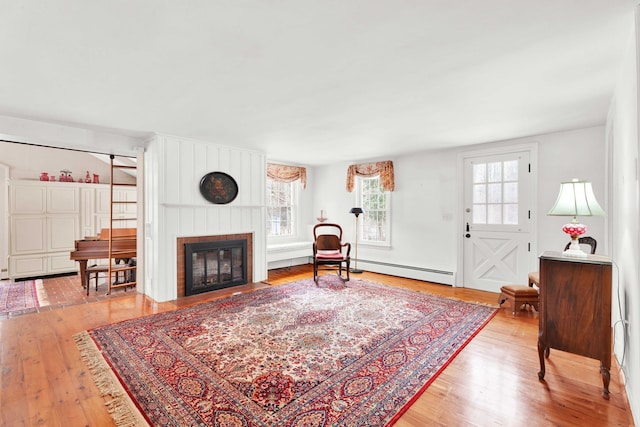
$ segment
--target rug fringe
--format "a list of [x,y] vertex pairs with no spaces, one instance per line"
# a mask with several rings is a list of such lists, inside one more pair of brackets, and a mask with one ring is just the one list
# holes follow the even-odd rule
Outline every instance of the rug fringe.
[[128,427],[147,426],[149,425],[146,421],[122,386],[90,335],[86,330],[73,336],[82,359],[92,376],[94,381],[100,392],[102,397],[109,396],[112,400],[107,400],[105,404],[114,422],[117,427]]

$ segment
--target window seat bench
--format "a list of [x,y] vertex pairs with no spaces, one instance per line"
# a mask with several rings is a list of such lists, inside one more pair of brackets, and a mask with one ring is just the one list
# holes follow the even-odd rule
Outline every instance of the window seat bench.
[[301,241],[297,242],[292,242],[273,244],[267,244],[267,264],[269,269],[281,268],[310,263],[310,258],[312,255],[312,241]]

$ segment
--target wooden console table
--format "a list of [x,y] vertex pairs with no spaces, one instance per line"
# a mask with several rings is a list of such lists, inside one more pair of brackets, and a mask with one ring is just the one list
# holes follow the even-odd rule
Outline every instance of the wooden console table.
[[549,358],[549,352],[551,348],[599,360],[603,383],[603,398],[609,399],[610,370],[612,346],[611,301],[612,264],[609,258],[596,255],[589,255],[585,258],[564,257],[561,252],[544,252],[540,257],[539,335],[538,348],[540,363],[539,379],[543,381],[545,374],[545,357]]

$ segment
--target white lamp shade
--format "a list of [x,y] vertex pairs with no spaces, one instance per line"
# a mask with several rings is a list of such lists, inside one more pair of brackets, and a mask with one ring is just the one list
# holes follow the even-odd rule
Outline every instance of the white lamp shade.
[[567,216],[606,216],[605,212],[598,203],[594,195],[591,183],[589,182],[574,180],[574,181],[561,183],[560,191],[557,199],[554,205],[548,213],[548,215]]

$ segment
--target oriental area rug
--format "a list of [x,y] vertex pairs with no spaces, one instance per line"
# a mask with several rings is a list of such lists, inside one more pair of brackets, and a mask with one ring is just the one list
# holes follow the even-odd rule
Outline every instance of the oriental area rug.
[[263,289],[174,311],[131,320],[86,331],[75,336],[78,347],[102,393],[110,396],[107,403],[117,425],[226,426],[391,426],[460,351],[496,313],[495,308],[354,279],[343,284],[336,275],[320,276],[318,285],[311,279]]
[[0,318],[10,317],[13,315],[30,313],[37,311],[38,301],[36,286],[36,281],[32,280],[27,280],[18,282],[0,281]]

